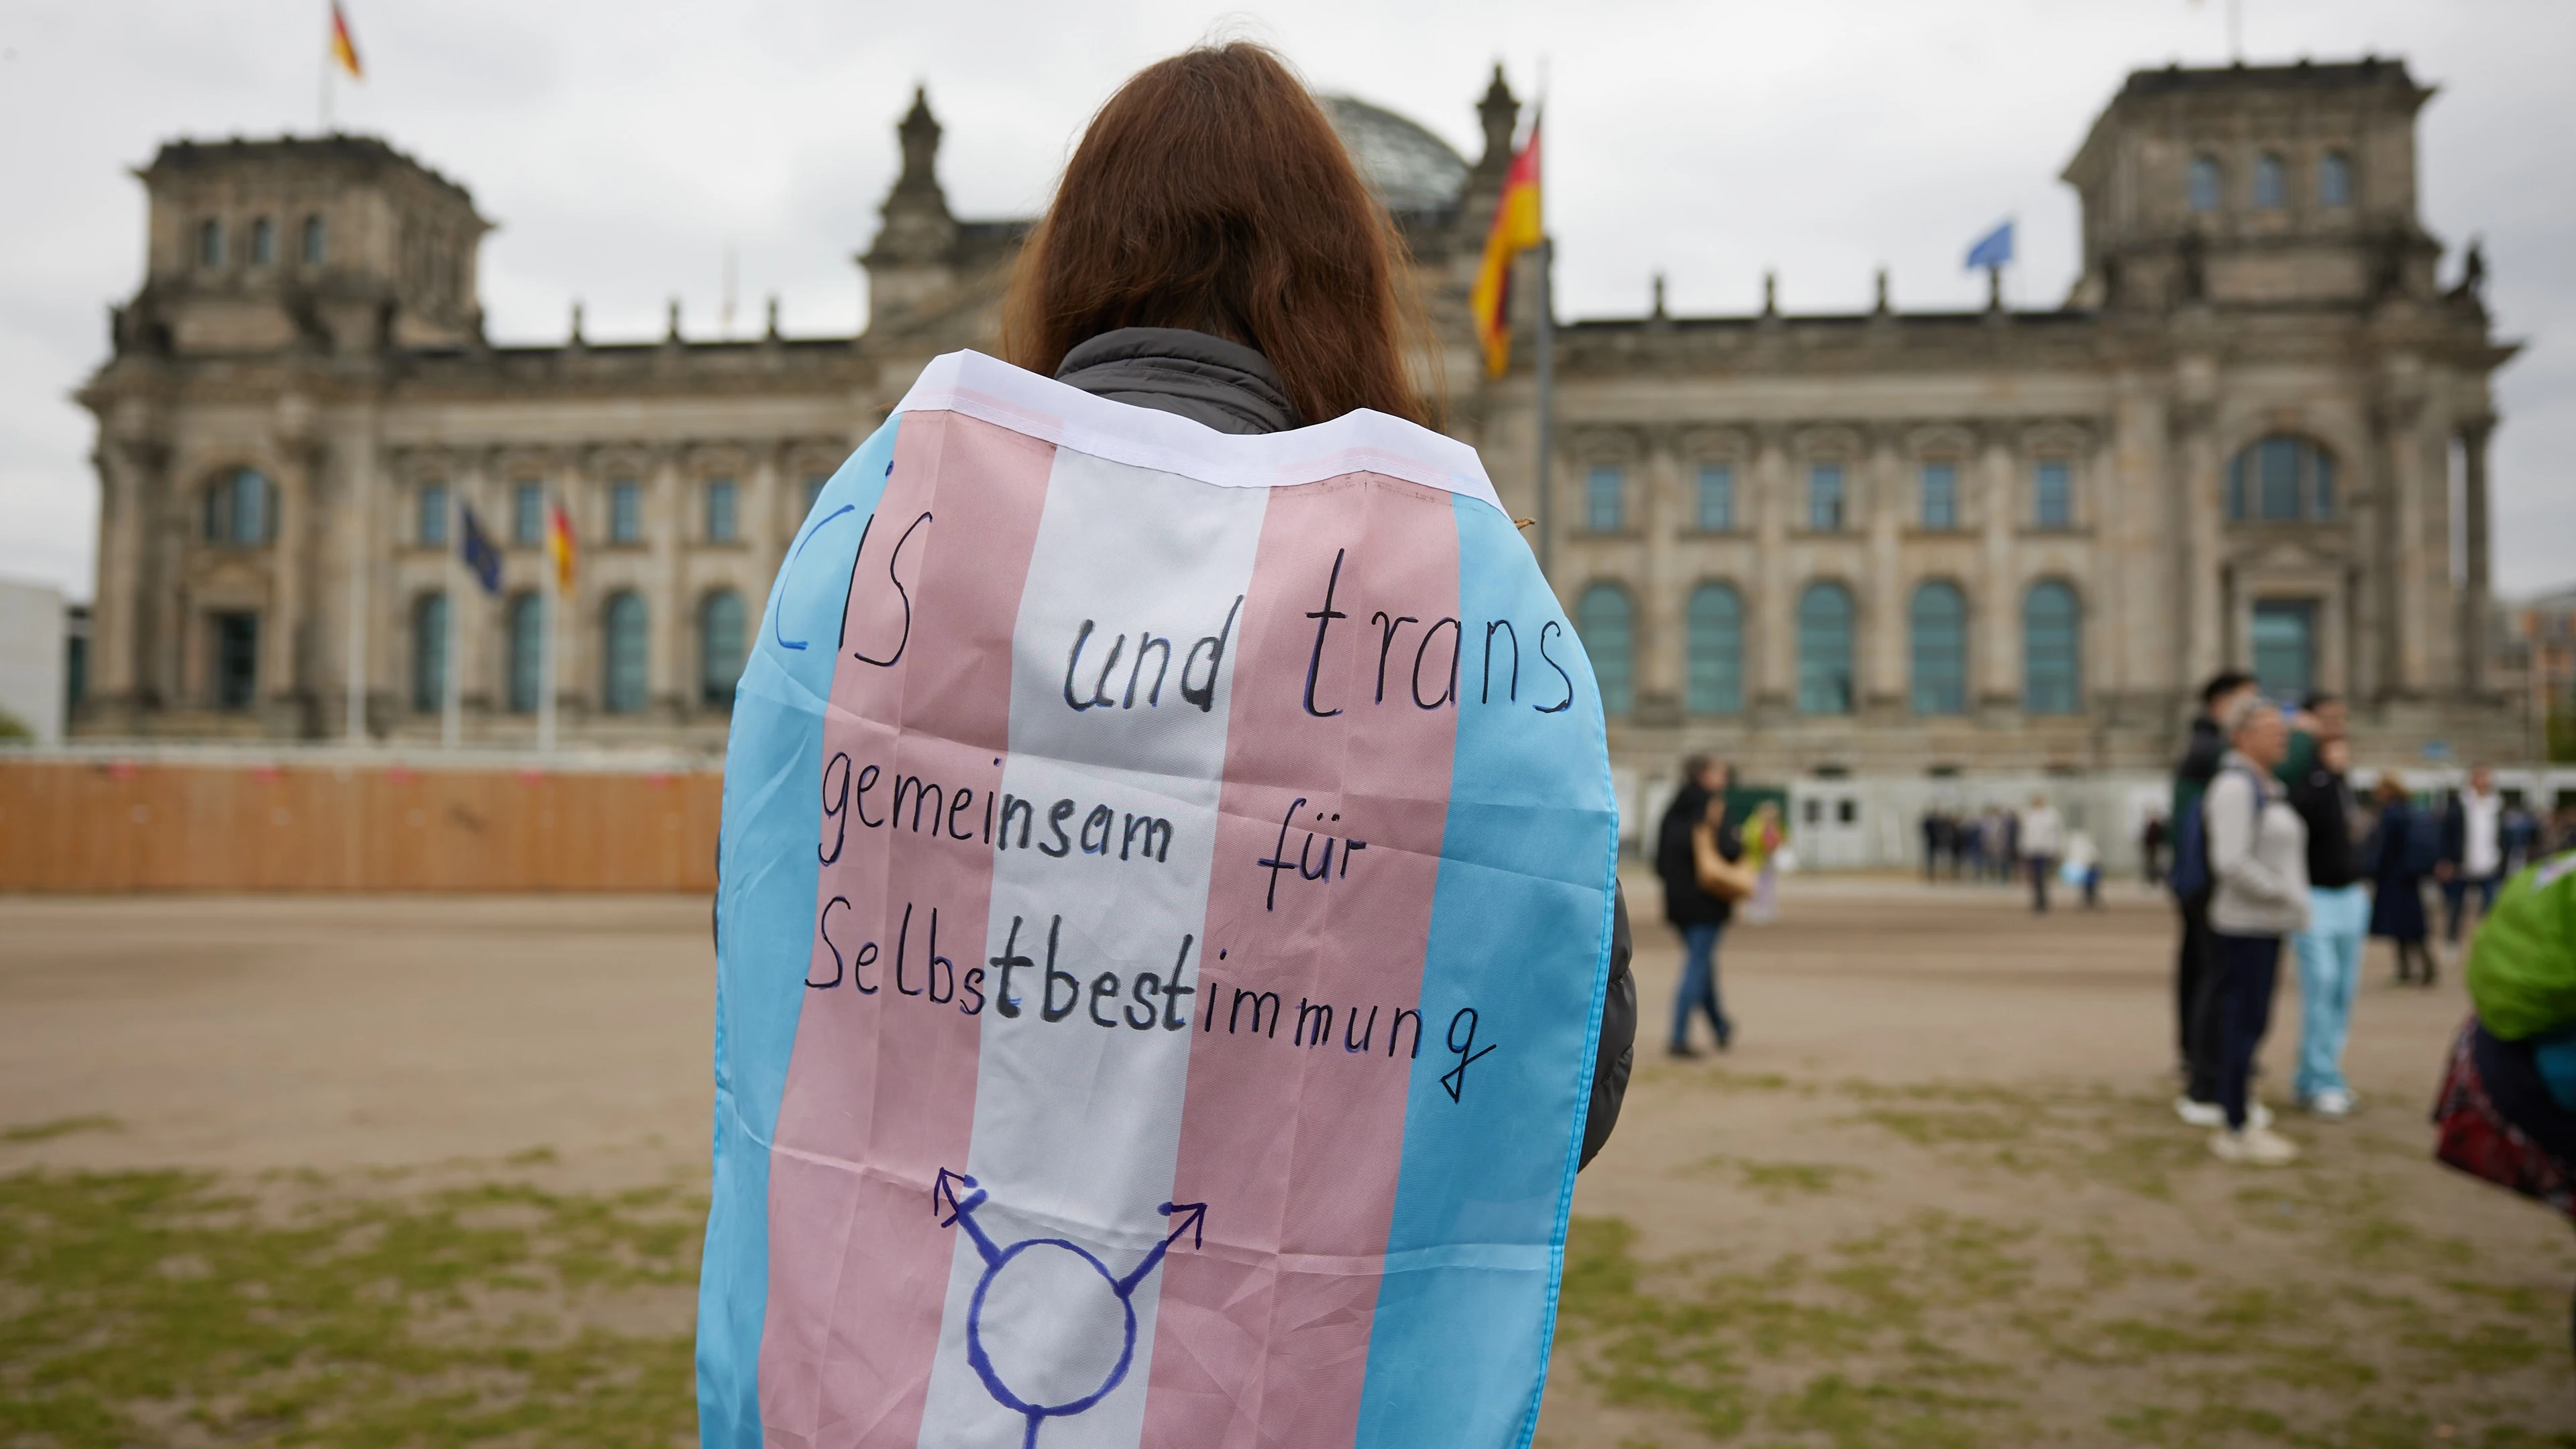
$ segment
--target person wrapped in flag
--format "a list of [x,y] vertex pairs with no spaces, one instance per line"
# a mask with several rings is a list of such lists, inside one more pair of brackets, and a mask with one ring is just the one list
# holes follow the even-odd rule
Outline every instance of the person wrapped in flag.
[[1008,363],[966,352],[934,360],[885,424],[825,484],[790,546],[735,697],[719,863],[715,1166],[698,1321],[701,1440],[712,1446],[1526,1445],[1539,1409],[1574,1174],[1608,1136],[1627,1077],[1635,1016],[1602,707],[1589,660],[1471,449],[1430,429],[1401,351],[1406,293],[1386,219],[1303,84],[1269,51],[1238,43],[1188,52],[1141,71],[1097,115],[1024,252],[1004,309]]

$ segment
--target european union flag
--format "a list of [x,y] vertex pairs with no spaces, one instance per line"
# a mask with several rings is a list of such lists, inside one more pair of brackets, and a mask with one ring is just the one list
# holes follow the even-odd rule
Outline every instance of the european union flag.
[[501,557],[469,505],[462,506],[463,534],[460,553],[465,564],[488,594],[497,594],[500,582]]
[[1996,269],[2008,264],[2013,258],[2013,221],[2007,220],[1975,243],[1967,255],[1965,266],[1969,269]]

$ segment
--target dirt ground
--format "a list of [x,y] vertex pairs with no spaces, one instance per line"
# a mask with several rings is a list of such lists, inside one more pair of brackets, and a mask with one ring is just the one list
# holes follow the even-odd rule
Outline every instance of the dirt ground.
[[[2105,909],[2033,918],[2017,891],[1888,880],[1793,880],[1779,922],[1731,930],[1721,949],[1723,988],[1740,1037],[1727,1055],[1671,1062],[1661,1052],[1678,955],[1668,929],[1639,920],[1640,1063],[1616,1137],[1580,1181],[1558,1350],[1538,1435],[1542,1446],[2085,1444],[2576,1444],[2576,1383],[2566,1344],[2576,1237],[2544,1211],[2436,1167],[2423,1118],[2447,1040],[2466,1010],[2455,969],[2431,992],[2393,986],[2373,954],[2347,1062],[2365,1109],[2347,1123],[2314,1123],[2284,1103],[2298,1000],[2284,979],[2264,1086],[2308,1158],[2281,1171],[2225,1167],[2171,1116],[2170,910],[2131,881],[2108,889]],[[292,1173],[304,1192],[362,1195],[380,1183],[527,1183],[551,1205],[703,1180],[711,987],[703,898],[0,898],[0,1181],[24,1199],[86,1174],[201,1168],[224,1182]],[[662,1267],[636,1276],[616,1326],[675,1338],[691,1290]],[[1630,898],[1651,918],[1656,888],[1637,878]],[[658,1244],[652,1264],[686,1262],[685,1245]]]

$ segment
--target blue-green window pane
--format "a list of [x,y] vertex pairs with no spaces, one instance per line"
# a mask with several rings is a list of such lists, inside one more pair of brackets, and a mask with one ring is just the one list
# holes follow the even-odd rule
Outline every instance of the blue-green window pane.
[[1917,589],[1909,610],[1911,669],[1911,703],[1914,713],[1925,715],[1952,715],[1964,713],[1967,706],[1967,610],[1964,594],[1948,582],[1930,582]]
[[212,219],[201,222],[198,233],[198,261],[201,266],[212,268],[220,266],[224,259],[224,230],[220,221]]
[[2320,159],[2317,189],[2319,206],[2329,208],[2339,208],[2351,205],[2351,185],[2349,160],[2343,152],[2330,152]]
[[421,547],[443,548],[448,543],[448,517],[449,513],[448,490],[444,484],[428,484],[418,489],[415,535]]
[[1588,587],[1579,600],[1576,627],[1595,672],[1605,713],[1616,718],[1630,712],[1633,700],[1633,608],[1628,592],[1616,585],[1604,583]]
[[319,214],[305,218],[302,230],[302,261],[309,266],[320,266],[326,261],[327,239],[326,222]]
[[629,546],[642,540],[641,491],[639,483],[629,478],[612,481],[610,491],[610,542]]
[[2187,192],[2189,208],[2196,212],[2215,212],[2221,207],[2222,178],[2217,162],[2209,156],[2196,156],[2188,163]]
[[239,469],[218,479],[206,492],[203,532],[207,542],[236,546],[254,546],[271,541],[273,491],[265,476],[252,469]]
[[1810,468],[1808,498],[1808,522],[1811,529],[1821,532],[1839,531],[1844,527],[1846,515],[1845,474],[1841,464],[1819,463]]
[[1687,613],[1687,708],[1691,714],[1716,715],[1739,713],[1743,706],[1743,633],[1741,596],[1729,585],[1713,583],[1700,586],[1690,596]]
[[2314,635],[2315,605],[2309,601],[2272,601],[2255,602],[2252,621],[2253,671],[2263,695],[2287,706],[2303,702],[2314,681]]
[[514,486],[512,494],[511,533],[514,546],[533,547],[541,543],[543,531],[543,491],[541,483],[521,482]]
[[2286,204],[2286,190],[2283,163],[2278,154],[2264,153],[2257,160],[2254,175],[2254,204],[2258,209],[2271,210],[2282,209]]
[[1698,471],[1697,519],[1700,530],[1714,532],[1732,531],[1735,526],[1735,481],[1731,464],[1703,464]]
[[537,711],[543,686],[545,617],[543,596],[536,593],[520,593],[511,600],[507,621],[508,683],[508,708],[515,713],[531,713]]
[[731,542],[737,538],[736,486],[731,479],[718,479],[707,484],[705,492],[705,536],[708,542]]
[[437,711],[444,706],[448,667],[448,599],[443,593],[424,595],[414,605],[412,619],[412,700],[415,710]]
[[2335,473],[2332,457],[2321,450],[2312,450],[2310,464],[2313,477],[2313,515],[2319,519],[2331,519],[2335,514],[2337,503]]
[[1595,466],[1588,471],[1586,493],[1586,528],[1596,532],[1619,531],[1624,525],[1624,469],[1614,466]]
[[1798,708],[1804,714],[1849,714],[1854,706],[1853,656],[1854,612],[1850,593],[1839,584],[1817,583],[1804,590],[1798,606]]
[[620,592],[608,600],[604,620],[605,636],[603,694],[606,711],[619,714],[640,712],[646,706],[648,687],[647,654],[647,610],[643,598],[631,592]]
[[2255,450],[2256,493],[2260,516],[2265,521],[2295,520],[2300,517],[2300,465],[2303,448],[2297,440],[2286,437],[2270,437],[2258,443]]
[[251,232],[250,260],[253,265],[266,267],[275,263],[275,228],[271,219],[263,217],[255,220]]
[[1931,530],[1952,530],[1958,526],[1958,469],[1952,462],[1932,462],[1924,465],[1921,474],[1921,525]]
[[2074,591],[2062,582],[2048,581],[2033,586],[2025,598],[2023,625],[2026,712],[2036,715],[2066,715],[2080,712],[2081,682],[2081,610]]
[[727,590],[708,596],[700,608],[701,686],[703,702],[718,705],[730,703],[743,666],[745,651],[745,608],[740,595]]
[[2071,465],[2062,461],[2042,461],[2035,468],[2036,523],[2041,529],[2066,529],[2073,526],[2073,490]]

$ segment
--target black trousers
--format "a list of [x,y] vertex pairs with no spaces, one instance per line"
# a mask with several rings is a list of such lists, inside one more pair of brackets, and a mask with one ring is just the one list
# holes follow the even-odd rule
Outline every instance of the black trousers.
[[2212,989],[2211,932],[2208,920],[2209,892],[2176,897],[2180,925],[2175,974],[2178,1055],[2185,1069],[2186,1093],[2194,1102],[2218,1101],[2218,1034],[2215,1022],[2216,997]]
[[2253,1061],[2268,1027],[2277,981],[2282,938],[2275,936],[2240,936],[2213,932],[2211,995],[2216,999],[2220,1056],[2217,1100],[2224,1107],[2230,1128],[2242,1128],[2247,1122]]

